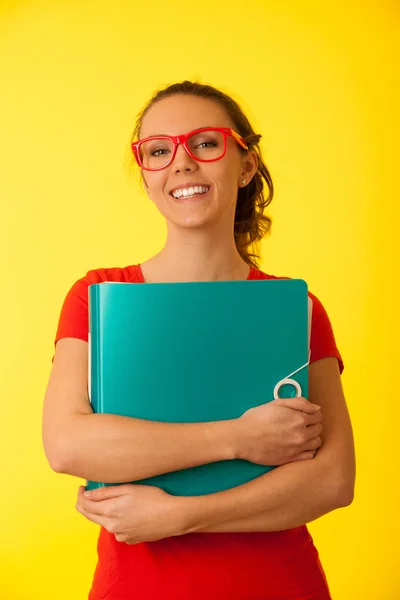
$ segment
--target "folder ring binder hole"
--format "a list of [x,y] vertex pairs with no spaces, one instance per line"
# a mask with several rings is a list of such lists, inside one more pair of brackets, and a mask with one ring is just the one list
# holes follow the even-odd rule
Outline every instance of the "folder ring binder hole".
[[310,361],[311,351],[309,348],[308,359],[307,363],[302,366],[291,373],[285,378],[279,381],[275,386],[273,394],[275,399],[279,399],[279,389],[284,385],[292,385],[296,390],[296,397],[302,397],[302,389],[299,383],[295,380],[290,378],[294,375],[309,365]]
[[296,397],[301,397],[302,395],[302,389],[300,385],[296,380],[288,378],[282,380],[277,383],[274,389],[274,399],[279,399],[279,391],[282,386],[287,385],[292,385],[296,390]]

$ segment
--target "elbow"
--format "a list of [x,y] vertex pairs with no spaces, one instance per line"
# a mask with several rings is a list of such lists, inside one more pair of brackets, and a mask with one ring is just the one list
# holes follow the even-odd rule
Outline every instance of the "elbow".
[[69,470],[65,458],[62,456],[50,456],[52,457],[48,457],[48,461],[51,468],[54,472],[62,474],[69,474]]
[[354,452],[350,457],[348,454],[340,456],[336,452],[334,456],[330,453],[320,457],[320,468],[319,475],[321,483],[325,491],[324,496],[328,512],[351,505],[354,499],[355,491],[356,467]]
[[337,497],[337,508],[347,507],[347,506],[351,505],[354,499],[354,484],[349,483],[345,483],[341,485]]
[[47,440],[43,437],[43,444],[44,452],[50,467],[54,472],[62,474],[70,474],[70,469],[69,467],[71,463],[70,451],[66,444],[60,439],[54,440]]
[[355,485],[355,477],[350,473],[340,473],[340,475],[336,478],[334,492],[333,496],[334,508],[342,508],[351,505],[354,499]]

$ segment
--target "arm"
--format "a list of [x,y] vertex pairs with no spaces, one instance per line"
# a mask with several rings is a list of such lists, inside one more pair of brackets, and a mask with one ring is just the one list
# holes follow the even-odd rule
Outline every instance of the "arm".
[[43,441],[45,452],[51,466],[55,471],[73,475],[91,480],[112,483],[135,481],[160,474],[223,460],[240,458],[266,465],[277,465],[296,460],[306,460],[312,458],[320,444],[320,409],[304,399],[293,399],[274,401],[249,410],[240,419],[200,423],[164,423],[107,414],[94,414],[90,405],[87,392],[87,375],[88,369],[87,342],[76,338],[62,338],[57,343],[53,366],[45,396],[43,415]]
[[229,435],[229,421],[202,423],[162,423],[107,414],[94,414],[90,405],[87,392],[88,353],[87,342],[74,338],[63,338],[58,341],[52,370],[45,394],[43,414],[43,442],[45,453],[52,468],[57,472],[69,474],[91,480],[115,483],[140,479],[168,472],[221,460],[234,458]]
[[248,483],[229,490],[204,496],[180,498],[180,511],[185,511],[186,515],[184,533],[195,532],[228,532],[273,531],[288,529],[307,523],[337,508],[349,505],[353,498],[355,478],[355,460],[352,430],[342,387],[337,359],[329,357],[311,363],[309,371],[309,399],[322,407],[324,422],[322,438],[322,445],[314,459],[284,465]]

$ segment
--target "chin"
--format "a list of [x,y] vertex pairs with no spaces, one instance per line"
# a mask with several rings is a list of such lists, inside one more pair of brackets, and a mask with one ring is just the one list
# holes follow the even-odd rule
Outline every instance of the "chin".
[[192,229],[206,226],[206,225],[210,224],[210,220],[200,217],[193,216],[187,218],[183,220],[176,220],[172,221],[175,225],[184,228]]
[[203,210],[193,211],[189,211],[185,214],[181,210],[165,213],[164,216],[170,223],[176,226],[184,228],[191,228],[202,227],[210,224],[214,221],[218,221],[217,215],[213,215],[208,211]]

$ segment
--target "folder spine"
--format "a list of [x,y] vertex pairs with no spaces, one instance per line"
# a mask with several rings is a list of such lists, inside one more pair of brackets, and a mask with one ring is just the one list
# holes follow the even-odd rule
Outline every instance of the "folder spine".
[[91,385],[90,402],[95,413],[102,413],[104,408],[102,395],[100,371],[100,354],[102,350],[102,342],[99,337],[101,334],[101,329],[99,326],[99,319],[100,289],[98,284],[89,286],[89,337],[90,341],[89,348],[89,364],[90,374],[88,374],[88,380],[90,376]]
[[[90,403],[94,412],[99,413],[103,413],[103,398],[101,386],[100,369],[100,355],[102,347],[100,337],[99,316],[100,292],[98,284],[93,284],[88,287],[89,326],[88,324],[88,391]],[[100,487],[104,487],[104,483],[90,481],[86,480],[86,490],[92,490]]]

